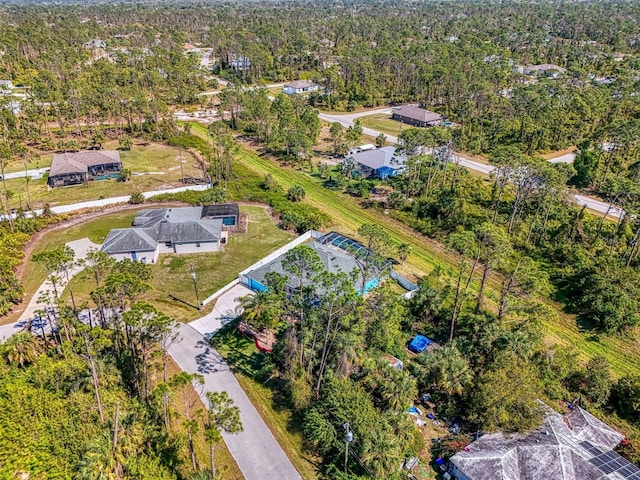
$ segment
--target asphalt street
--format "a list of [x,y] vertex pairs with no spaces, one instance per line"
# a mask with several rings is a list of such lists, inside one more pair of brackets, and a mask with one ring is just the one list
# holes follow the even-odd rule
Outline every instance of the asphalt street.
[[226,391],[239,409],[244,431],[238,434],[224,434],[223,438],[246,480],[302,480],[300,476],[247,396],[223,358],[212,348],[203,335],[188,325],[181,325],[179,329],[180,340],[170,347],[169,353],[183,371],[202,374],[205,380],[204,391],[200,394],[206,406],[205,391]]
[[[393,111],[387,107],[379,109],[347,114],[335,114],[319,113],[319,119],[329,122],[338,122],[347,127],[352,126],[356,118],[377,114],[389,114]],[[595,199],[581,195],[574,195],[574,201],[580,205],[585,205],[590,209],[609,216],[617,218],[624,214],[623,210],[617,207],[610,208],[608,203]],[[454,153],[457,162],[462,166],[469,169],[486,174],[489,174],[496,168],[490,165],[478,162],[457,153]],[[548,160],[552,163],[568,163],[573,162],[574,154],[567,154]],[[366,135],[377,137],[381,132],[364,126],[363,131]],[[385,134],[389,143],[393,144],[397,144],[398,140],[395,136]]]

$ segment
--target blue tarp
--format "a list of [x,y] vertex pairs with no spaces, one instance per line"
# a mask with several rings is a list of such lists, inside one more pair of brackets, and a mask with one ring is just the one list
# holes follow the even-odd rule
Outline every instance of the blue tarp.
[[416,335],[416,337],[410,342],[409,347],[410,350],[416,353],[420,353],[426,349],[429,344],[433,343],[432,340],[422,335]]

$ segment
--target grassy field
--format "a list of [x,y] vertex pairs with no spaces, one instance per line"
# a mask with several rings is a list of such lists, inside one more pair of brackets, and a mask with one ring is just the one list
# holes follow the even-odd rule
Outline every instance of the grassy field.
[[[6,180],[7,189],[14,194],[11,202],[13,208],[26,207],[30,196],[32,209],[42,208],[47,202],[50,206],[61,205],[97,199],[128,195],[132,193],[180,186],[181,173],[179,160],[180,156],[180,151],[174,147],[153,143],[146,145],[134,145],[131,151],[121,151],[123,166],[132,172],[131,180],[127,182],[119,182],[115,179],[97,181],[86,184],[62,188],[48,189],[45,179],[29,180],[29,198],[27,194],[27,179],[23,178]],[[184,176],[202,176],[194,158],[188,152],[182,151]],[[52,155],[46,160],[40,160],[39,167],[46,167],[50,165]],[[104,145],[105,149],[117,149],[117,142],[109,142]]]
[[269,427],[276,439],[283,448],[288,457],[305,480],[311,480],[317,478],[316,465],[320,463],[320,459],[311,457],[303,450],[303,435],[301,429],[301,419],[294,416],[287,402],[282,396],[283,386],[278,378],[270,379],[265,385],[259,372],[261,368],[264,355],[255,347],[255,343],[237,332],[235,321],[226,325],[212,338],[212,342],[217,351],[227,360],[234,370],[236,377],[249,398]]
[[[189,268],[193,265],[196,275],[200,301],[201,301],[233,280],[239,272],[293,239],[294,235],[278,228],[263,207],[255,206],[242,206],[241,211],[249,216],[248,232],[244,234],[231,234],[223,252],[177,255],[161,255],[157,263],[151,266],[153,277],[151,283],[152,289],[145,296],[145,300],[152,302],[157,308],[179,321],[189,322],[207,313],[214,305],[210,304],[201,311],[170,298],[172,295],[192,305],[196,304],[195,291]],[[86,223],[72,236],[66,237],[66,241],[84,237],[93,232],[93,241],[100,241],[102,233],[113,227],[108,225],[118,219],[110,216],[110,219],[101,219]],[[90,292],[95,287],[89,272],[81,272],[73,279],[71,285],[76,299],[80,304],[84,301],[90,302]],[[119,226],[130,226],[134,213],[122,218]],[[35,289],[41,282],[35,282]]]
[[[301,184],[306,192],[305,200],[319,208],[333,219],[335,229],[353,236],[362,223],[377,223],[395,242],[410,244],[413,250],[402,273],[415,276],[425,275],[438,264],[446,271],[453,272],[457,258],[443,249],[441,244],[421,235],[402,223],[372,209],[365,209],[351,197],[345,194],[326,189],[321,185],[320,180],[302,171],[282,167],[269,159],[263,158],[251,151],[243,149],[236,160],[262,176],[270,173],[285,189],[295,184]],[[542,321],[542,327],[550,343],[558,343],[574,346],[580,353],[583,360],[602,354],[610,362],[612,371],[616,377],[631,373],[640,373],[640,342],[635,335],[619,336],[598,336],[581,330],[573,316],[567,315],[558,310],[557,315],[551,315]],[[487,294],[495,302],[497,294],[494,288]],[[206,134],[201,127],[194,126],[193,131],[202,135]],[[555,308],[559,310],[560,305],[549,303]]]
[[397,136],[402,131],[413,127],[411,126],[392,119],[390,114],[380,113],[382,114],[376,114],[365,116],[359,118],[362,126],[374,129],[384,133],[387,135]]

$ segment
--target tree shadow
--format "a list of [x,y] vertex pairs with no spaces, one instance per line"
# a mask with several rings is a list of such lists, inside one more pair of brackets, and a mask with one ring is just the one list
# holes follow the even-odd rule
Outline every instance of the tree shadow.
[[224,359],[209,343],[204,340],[200,340],[196,345],[196,349],[202,349],[201,353],[197,354],[195,358],[198,366],[198,373],[203,374],[207,374],[229,369],[229,368]]

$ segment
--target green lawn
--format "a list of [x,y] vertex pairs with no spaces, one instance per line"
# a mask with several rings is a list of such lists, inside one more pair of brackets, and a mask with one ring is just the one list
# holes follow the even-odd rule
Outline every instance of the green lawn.
[[279,378],[273,378],[265,384],[260,371],[263,365],[264,355],[255,346],[253,341],[238,333],[236,329],[237,320],[226,325],[212,338],[212,342],[217,351],[223,356],[232,367],[236,377],[249,398],[269,427],[274,436],[298,471],[305,480],[311,480],[317,478],[316,465],[320,464],[320,459],[311,457],[303,448],[304,443],[301,428],[301,419],[295,416],[283,395],[284,386]]
[[[201,311],[172,299],[168,295],[172,295],[192,305],[196,304],[194,285],[190,273],[190,267],[193,266],[196,273],[199,296],[201,301],[236,278],[239,272],[295,238],[293,234],[279,229],[267,213],[265,208],[256,206],[241,206],[241,212],[249,216],[248,233],[230,235],[224,251],[220,252],[178,255],[161,255],[157,263],[151,266],[153,277],[151,282],[152,290],[145,295],[145,299],[151,302],[164,312],[179,321],[186,322],[191,321],[203,315],[214,305],[210,304]],[[81,272],[72,280],[72,286],[77,302],[89,301],[89,295],[94,286],[92,279],[88,272]],[[129,214],[126,226],[130,226],[134,214]],[[99,230],[101,223],[94,228]],[[89,226],[92,222],[88,222],[85,228]]]
[[365,116],[359,118],[362,126],[374,129],[382,132],[388,135],[397,136],[402,131],[413,127],[410,125],[404,124],[392,119],[390,114],[376,114]]
[[[404,224],[376,210],[363,208],[356,200],[346,194],[326,189],[321,185],[320,180],[302,171],[282,167],[275,162],[262,157],[247,149],[242,149],[236,160],[262,176],[269,173],[286,189],[295,184],[301,184],[306,192],[305,201],[316,206],[332,218],[334,222],[333,228],[354,237],[358,228],[364,223],[376,223],[397,243],[408,243],[412,248],[412,252],[402,273],[419,276],[429,272],[437,265],[443,267],[445,271],[454,272],[456,257],[446,251],[441,244],[418,233]],[[633,373],[640,373],[640,354],[639,341],[635,335],[617,336],[597,336],[580,330],[574,316],[564,314],[560,310],[560,305],[548,301],[558,312],[557,317],[550,316],[541,323],[550,343],[558,342],[567,345],[573,345],[581,354],[583,361],[598,354],[607,357],[615,377]],[[495,301],[498,296],[495,287],[497,280],[494,279],[488,295],[489,299]],[[207,134],[203,128],[195,125],[192,132],[202,135]]]
[[[85,185],[78,185],[64,188],[48,189],[45,179],[29,180],[29,196],[27,196],[27,179],[23,178],[6,180],[7,189],[13,193],[11,203],[13,208],[26,206],[30,196],[32,209],[42,208],[47,202],[50,206],[61,205],[104,198],[129,195],[134,192],[162,189],[180,186],[181,173],[179,160],[180,152],[177,148],[155,143],[151,143],[147,145],[134,145],[131,151],[122,151],[121,156],[123,167],[129,169],[133,174],[129,182],[119,182],[115,179],[90,182]],[[186,151],[182,151],[184,176],[203,176],[196,163],[195,158]],[[117,142],[109,142],[104,145],[105,150],[117,148]],[[40,167],[50,166],[51,155],[47,161],[40,161]]]
[[[128,210],[123,212],[105,215],[84,223],[69,227],[50,231],[36,245],[32,254],[48,249],[61,247],[67,242],[87,237],[95,243],[102,243],[112,228],[125,228],[130,226],[135,214],[135,210]],[[25,293],[25,300],[29,301],[35,291],[46,278],[46,274],[43,268],[34,262],[31,257],[26,260],[25,268],[22,276],[22,280]],[[9,323],[17,320],[17,313],[0,319],[0,323]]]

